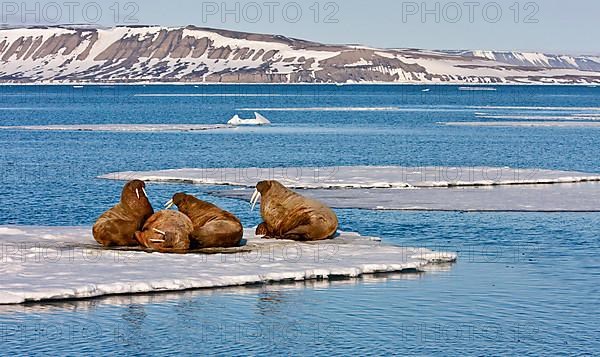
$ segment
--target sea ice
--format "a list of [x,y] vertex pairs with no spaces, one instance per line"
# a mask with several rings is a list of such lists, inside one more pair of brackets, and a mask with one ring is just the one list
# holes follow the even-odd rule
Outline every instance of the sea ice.
[[209,130],[233,128],[232,126],[221,124],[76,124],[74,125],[32,125],[10,126],[0,126],[0,130],[18,130],[41,131],[90,131],[113,132],[178,132],[201,131]]
[[333,287],[347,287],[359,285],[367,285],[382,284],[390,281],[405,280],[416,280],[421,279],[422,274],[434,274],[447,272],[451,270],[454,263],[440,263],[428,265],[423,267],[424,272],[418,271],[411,273],[405,271],[380,274],[363,275],[358,279],[342,279],[290,281],[276,284],[259,284],[223,287],[216,289],[194,289],[182,291],[169,291],[158,293],[123,294],[119,295],[105,295],[92,299],[51,301],[53,303],[9,304],[0,305],[0,318],[4,314],[26,312],[40,314],[46,314],[58,311],[86,311],[96,309],[100,306],[128,306],[140,304],[155,304],[173,301],[191,300],[197,297],[226,293],[238,295],[251,295],[275,293],[279,294],[283,291],[289,291],[303,289],[327,289]]
[[504,167],[411,167],[389,166],[340,166],[336,167],[241,168],[189,168],[153,171],[131,171],[111,173],[99,177],[104,179],[123,180],[139,179],[144,181],[185,183],[253,187],[261,180],[277,180],[288,187],[295,188],[405,188],[432,187],[487,186],[562,183],[600,181],[600,175],[588,173],[537,169],[524,169]]
[[593,127],[597,128],[600,127],[600,122],[594,121],[583,122],[579,121],[478,121],[476,122],[440,122],[439,124],[450,126],[464,126],[487,127]]
[[522,121],[527,121],[529,120],[541,122],[546,121],[554,122],[567,121],[592,121],[600,119],[597,115],[587,114],[581,114],[573,115],[575,114],[561,115],[510,115],[484,114],[478,113],[480,114],[475,114],[478,119],[512,119]]
[[[521,185],[439,188],[399,189],[346,189],[342,190],[320,189],[303,190],[301,193],[306,196],[317,199],[334,208],[355,208],[377,210],[443,211],[511,211],[534,212],[600,212],[600,183],[596,182],[544,185]],[[215,191],[210,193],[217,196],[249,200],[253,191],[249,189],[234,189]]]
[[0,304],[14,304],[35,301],[86,298],[111,294],[127,294],[160,291],[173,291],[197,288],[209,288],[284,281],[299,281],[337,277],[356,277],[369,273],[426,270],[432,264],[446,264],[457,259],[456,253],[436,252],[422,248],[409,248],[383,244],[379,239],[342,232],[336,239],[310,243],[265,239],[255,236],[252,229],[245,230],[246,246],[236,248],[207,250],[203,253],[177,254],[151,253],[138,250],[108,249],[101,247],[91,238],[91,227],[50,227],[0,226],[1,260]]

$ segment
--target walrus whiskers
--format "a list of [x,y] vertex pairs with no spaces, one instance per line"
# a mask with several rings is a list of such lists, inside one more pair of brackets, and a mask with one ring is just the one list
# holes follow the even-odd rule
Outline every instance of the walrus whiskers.
[[151,229],[157,233],[161,234],[161,235],[165,236],[167,234],[163,231],[159,230],[155,228],[153,228]]

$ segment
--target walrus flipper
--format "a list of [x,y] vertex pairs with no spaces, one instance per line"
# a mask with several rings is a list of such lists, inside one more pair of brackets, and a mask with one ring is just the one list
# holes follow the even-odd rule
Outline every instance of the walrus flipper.
[[111,219],[101,223],[101,225],[95,224],[92,230],[93,236],[96,241],[102,245],[107,247],[114,246],[136,246],[137,243],[134,232],[130,237],[122,231],[122,227],[126,227],[134,225],[135,223],[127,220],[119,219]]
[[256,227],[255,234],[257,235],[268,236],[271,234],[271,230],[266,223],[267,222],[262,222]]
[[282,236],[277,238],[282,239],[298,241],[307,241],[312,240],[309,235],[309,231],[310,232],[312,228],[311,228],[310,224],[306,225],[302,225],[295,228],[281,235]]
[[335,229],[331,233],[331,228],[327,225],[327,221],[321,217],[311,217],[303,219],[300,225],[282,234],[280,239],[284,239],[300,241],[313,241],[329,239],[335,237]]

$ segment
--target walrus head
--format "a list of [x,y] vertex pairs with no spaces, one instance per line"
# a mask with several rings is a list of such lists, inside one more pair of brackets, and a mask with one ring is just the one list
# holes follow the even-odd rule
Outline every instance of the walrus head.
[[286,188],[282,184],[275,180],[264,180],[266,181],[261,181],[257,183],[256,188],[251,198],[250,202],[251,206],[251,210],[253,210],[260,197],[264,195],[272,189]]
[[133,203],[137,201],[148,201],[147,194],[145,190],[145,183],[140,180],[133,180],[126,183],[122,191],[121,197],[121,201],[128,203]]
[[180,192],[173,195],[172,199],[170,199],[165,205],[165,209],[169,209],[174,205],[178,206],[179,207],[187,201],[191,196],[185,193],[181,192]]
[[180,192],[173,195],[173,200],[174,204],[178,206],[181,204],[182,204],[191,198],[192,196],[188,194],[183,192]]

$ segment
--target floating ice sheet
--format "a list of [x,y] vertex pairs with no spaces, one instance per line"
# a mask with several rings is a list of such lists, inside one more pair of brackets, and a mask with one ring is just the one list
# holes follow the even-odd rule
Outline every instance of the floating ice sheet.
[[234,128],[232,126],[221,124],[92,124],[86,125],[83,124],[79,125],[43,125],[21,126],[0,126],[0,130],[17,130],[40,131],[91,131],[114,132],[178,132],[199,131]]
[[0,226],[0,241],[2,248],[0,271],[0,304],[12,304],[36,301],[85,298],[113,294],[127,294],[160,291],[174,291],[198,288],[209,288],[284,281],[299,281],[337,277],[357,277],[364,274],[426,269],[428,265],[437,263],[446,264],[456,260],[456,253],[436,252],[421,248],[410,248],[386,245],[376,238],[362,236],[352,233],[342,233],[333,240],[311,243],[264,239],[254,236],[250,228],[243,233],[247,243],[244,247],[215,251],[210,254],[191,253],[179,254],[149,253],[137,250],[113,250],[102,248],[91,238],[91,227],[46,227]]
[[341,166],[316,168],[306,167],[274,168],[190,168],[154,171],[132,171],[112,173],[100,176],[100,178],[119,180],[141,179],[145,181],[221,185],[230,185],[248,187],[254,187],[258,181],[272,179],[277,180],[290,188],[392,188],[482,186],[564,183],[595,181],[600,181],[600,175],[587,173],[536,169],[523,169],[492,167],[410,167],[388,166]]
[[544,121],[571,121],[575,120],[584,121],[589,120],[587,121],[599,120],[600,118],[597,114],[565,115],[495,115],[483,114],[479,113],[475,115],[479,119],[509,119],[520,120],[527,121],[525,120]]
[[[389,189],[347,189],[339,190],[317,189],[301,190],[302,195],[318,199],[334,208],[355,208],[377,210],[447,211],[511,211],[534,212],[600,212],[600,183],[595,182],[547,185],[518,185],[504,186],[406,189],[397,190]],[[249,200],[253,190],[247,189],[213,191],[214,195],[245,200]]]
[[423,274],[436,274],[450,272],[454,264],[453,262],[431,264],[423,267],[424,272],[419,271],[411,272],[394,272],[382,274],[374,274],[364,275],[357,279],[341,279],[288,281],[272,284],[260,284],[229,286],[216,289],[194,289],[182,291],[170,291],[158,293],[151,293],[105,295],[92,299],[43,301],[38,303],[18,304],[0,304],[0,318],[5,314],[26,312],[31,313],[44,314],[59,311],[85,311],[98,308],[100,306],[129,306],[133,304],[151,304],[162,303],[184,299],[189,300],[197,297],[214,295],[226,293],[238,295],[279,293],[286,291],[305,289],[327,289],[333,287],[346,287],[382,284],[390,281],[407,280],[416,280],[421,279]]
[[594,121],[583,122],[579,121],[475,121],[471,122],[440,122],[439,124],[450,126],[464,126],[487,127],[587,127],[600,128],[600,122]]

